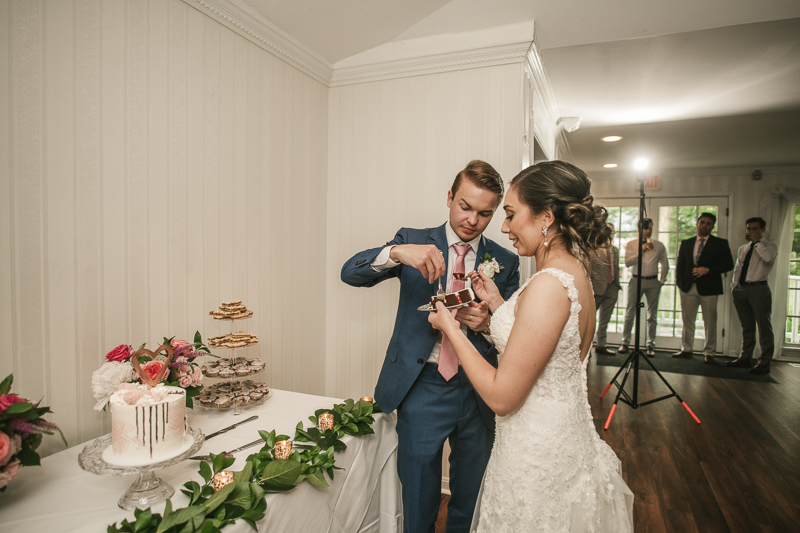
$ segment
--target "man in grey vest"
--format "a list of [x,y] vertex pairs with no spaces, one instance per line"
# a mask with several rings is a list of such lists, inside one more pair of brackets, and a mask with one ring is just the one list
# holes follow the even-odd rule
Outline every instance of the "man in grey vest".
[[[762,237],[767,223],[761,217],[753,217],[746,221],[746,239],[748,243],[741,246],[738,251],[732,284],[734,304],[742,327],[742,350],[739,358],[725,364],[731,367],[749,368],[752,374],[765,374],[770,372],[770,366],[774,351],[774,337],[771,321],[772,299],[771,290],[766,282],[777,255],[777,246],[773,243],[765,241]],[[758,328],[761,356],[757,365],[751,368],[755,342],[756,327]]]
[[597,324],[595,352],[599,354],[610,355],[615,355],[615,351],[607,349],[607,328],[613,311],[617,301],[620,288],[619,277],[619,250],[613,244],[604,250],[597,250],[597,256],[593,262],[591,281],[594,291],[596,307],[599,312],[599,317]]

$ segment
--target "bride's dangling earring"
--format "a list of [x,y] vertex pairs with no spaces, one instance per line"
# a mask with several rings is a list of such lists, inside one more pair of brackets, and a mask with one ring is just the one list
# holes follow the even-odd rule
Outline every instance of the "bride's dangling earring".
[[548,231],[548,227],[543,225],[542,232],[544,236],[544,246],[547,247],[548,245],[547,237]]

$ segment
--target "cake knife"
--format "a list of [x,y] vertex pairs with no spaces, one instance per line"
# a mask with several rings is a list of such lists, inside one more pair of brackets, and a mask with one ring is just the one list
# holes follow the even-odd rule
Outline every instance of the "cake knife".
[[[257,445],[260,444],[265,444],[265,441],[263,439],[259,439],[227,452],[222,452],[227,456],[231,456],[232,454]],[[211,460],[210,455],[200,455],[188,458],[191,460],[202,460],[209,461]]]
[[257,419],[259,416],[255,415],[248,418],[217,431],[206,436],[205,437],[205,441],[231,430],[239,426],[240,425]]

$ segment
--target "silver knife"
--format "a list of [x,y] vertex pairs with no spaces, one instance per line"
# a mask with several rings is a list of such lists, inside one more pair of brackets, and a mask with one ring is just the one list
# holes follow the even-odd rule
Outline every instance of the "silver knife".
[[[259,439],[227,452],[223,452],[227,457],[233,454],[248,448],[255,446],[259,444],[266,444],[263,439]],[[194,460],[202,460],[209,461],[211,460],[210,455],[191,456],[189,459]]]
[[257,414],[246,419],[229,426],[220,430],[205,436],[205,440],[209,440],[209,439],[224,433],[233,429],[240,425],[257,419],[258,418]]

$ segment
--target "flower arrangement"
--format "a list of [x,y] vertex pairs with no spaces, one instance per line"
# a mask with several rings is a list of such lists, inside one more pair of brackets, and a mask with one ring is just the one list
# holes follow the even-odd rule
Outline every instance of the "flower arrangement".
[[492,257],[490,254],[486,253],[479,264],[478,269],[482,271],[489,279],[493,279],[495,274],[500,272],[500,270],[504,269],[504,266],[497,261],[496,258]]
[[43,419],[42,415],[53,412],[47,407],[40,407],[38,403],[33,403],[10,392],[13,381],[13,375],[9,375],[0,384],[0,492],[4,492],[9,482],[14,479],[22,466],[40,465],[40,458],[36,450],[42,442],[43,434],[51,435],[58,431],[65,445],[68,445],[60,429],[53,423]]
[[[167,360],[166,350],[156,353],[151,357],[147,355],[138,357],[141,371],[154,381],[168,363],[169,367],[161,382],[167,385],[180,387],[186,390],[186,405],[191,408],[193,404],[192,398],[198,395],[203,387],[203,375],[200,368],[194,361],[197,357],[205,355],[217,356],[211,353],[202,340],[199,330],[195,335],[193,343],[178,339],[165,337],[163,343],[172,346],[173,356],[171,363]],[[122,344],[106,353],[106,362],[92,374],[92,390],[97,403],[94,407],[95,410],[103,410],[111,397],[123,383],[130,383],[141,381],[131,361],[134,351],[130,345]],[[147,343],[143,343],[138,350],[144,349]]]

